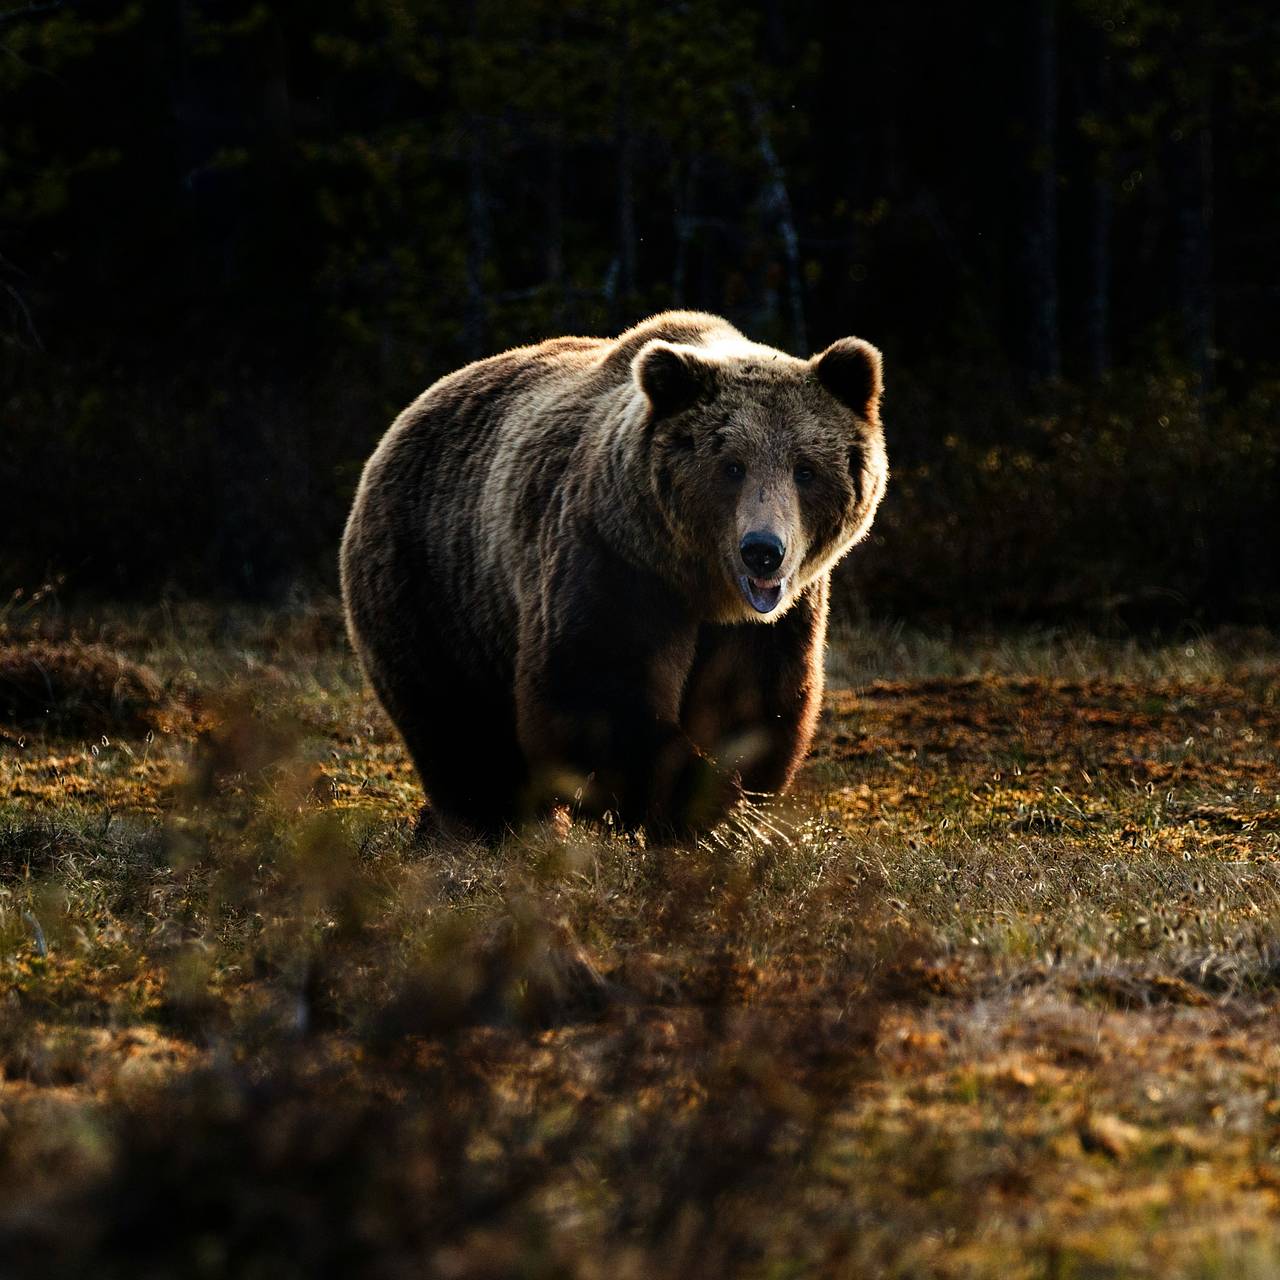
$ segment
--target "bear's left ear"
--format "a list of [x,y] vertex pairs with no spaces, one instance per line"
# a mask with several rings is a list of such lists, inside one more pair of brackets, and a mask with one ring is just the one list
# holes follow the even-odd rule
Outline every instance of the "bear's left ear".
[[836,341],[812,361],[817,378],[827,391],[861,417],[871,422],[877,421],[879,403],[883,390],[881,352],[868,342],[855,338],[845,338]]
[[688,408],[713,389],[716,379],[714,363],[705,359],[693,348],[655,339],[648,342],[639,350],[632,363],[633,376],[652,406],[654,421],[669,417]]

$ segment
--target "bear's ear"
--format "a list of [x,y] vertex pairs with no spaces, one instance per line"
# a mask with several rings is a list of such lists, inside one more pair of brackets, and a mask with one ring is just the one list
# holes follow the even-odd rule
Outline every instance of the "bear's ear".
[[644,345],[633,359],[632,369],[635,380],[651,404],[655,421],[672,416],[688,408],[713,389],[716,378],[714,364],[700,356],[693,348],[673,344],[655,338]]
[[861,417],[873,422],[877,420],[879,402],[883,391],[881,352],[868,342],[855,338],[844,338],[837,341],[812,360],[816,376],[827,391]]

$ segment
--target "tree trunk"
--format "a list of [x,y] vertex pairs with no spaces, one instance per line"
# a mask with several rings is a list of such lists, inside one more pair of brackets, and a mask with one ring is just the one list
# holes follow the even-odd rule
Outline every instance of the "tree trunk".
[[472,359],[480,358],[485,352],[487,333],[487,306],[485,294],[485,274],[490,254],[489,205],[485,158],[485,144],[483,123],[479,116],[473,115],[469,119],[466,158],[468,215],[466,261],[466,302],[464,335],[467,354]]
[[[1099,140],[1095,145],[1090,191],[1087,265],[1088,291],[1085,313],[1085,350],[1087,374],[1094,382],[1104,379],[1110,371],[1111,243],[1114,172],[1105,142]],[[1095,52],[1094,74],[1092,88],[1092,108],[1100,121],[1109,121],[1111,106],[1111,80],[1106,41],[1101,39]]]
[[1031,182],[1028,212],[1024,232],[1024,279],[1027,305],[1029,373],[1037,380],[1055,380],[1060,374],[1059,302],[1057,273],[1058,203],[1055,143],[1057,104],[1057,40],[1055,0],[1035,0],[1030,11],[1030,157]]
[[1095,381],[1102,381],[1109,374],[1111,359],[1110,342],[1111,260],[1110,241],[1113,212],[1113,198],[1110,172],[1099,170],[1093,176],[1091,188],[1088,266],[1088,298],[1086,310],[1086,354],[1088,377]]
[[635,145],[632,123],[631,46],[631,18],[629,6],[623,5],[620,18],[620,45],[618,69],[619,78],[616,121],[617,179],[618,281],[613,298],[615,323],[633,302],[637,287],[637,263],[634,185]]
[[[553,114],[547,129],[547,149],[544,194],[546,227],[545,268],[548,288],[552,297],[552,318],[557,330],[562,330],[568,320],[571,304],[565,278],[564,223],[565,100],[558,83],[551,103]],[[557,66],[563,66],[564,21],[558,7],[553,14],[547,37],[551,52]]]
[[[490,201],[487,176],[485,119],[473,103],[466,113],[465,167],[467,194],[467,233],[465,263],[464,345],[469,359],[477,359],[484,355],[487,342],[488,307],[485,292],[485,276],[491,252]],[[481,35],[479,0],[470,0],[467,7],[468,37],[472,44],[471,54],[475,58]]]
[[674,213],[675,251],[672,282],[673,305],[680,309],[686,305],[686,296],[689,247],[696,228],[696,216],[694,212],[699,159],[695,156],[688,160],[682,192],[680,188],[678,165],[674,185],[677,191],[677,203]]
[[549,140],[545,184],[546,248],[545,267],[548,287],[553,297],[553,316],[558,327],[565,321],[568,299],[565,282],[563,195],[564,150],[563,131],[558,121],[553,127]]
[[766,209],[776,219],[785,261],[790,318],[791,344],[794,353],[808,355],[807,325],[805,321],[799,239],[784,171],[771,140],[764,111],[757,98],[751,93],[748,99],[757,137],[757,145],[767,180],[765,196]]
[[1184,130],[1174,149],[1174,188],[1176,204],[1177,268],[1177,300],[1180,314],[1183,354],[1202,397],[1212,389],[1213,373],[1214,317],[1212,231],[1212,134],[1207,88],[1200,108]]

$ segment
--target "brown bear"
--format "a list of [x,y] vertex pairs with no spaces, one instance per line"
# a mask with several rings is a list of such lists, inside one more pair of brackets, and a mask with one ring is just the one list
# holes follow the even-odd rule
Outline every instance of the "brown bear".
[[478,361],[436,382],[398,417],[365,467],[341,548],[342,587],[350,635],[372,687],[404,737],[432,805],[444,820],[492,836],[557,803],[666,836],[695,832],[719,821],[744,792],[775,792],[788,786],[809,745],[820,710],[830,570],[866,532],[886,487],[887,467],[878,409],[882,386],[880,353],[861,339],[842,339],[808,361],[753,343],[721,317],[672,311],[649,319],[614,339],[559,338]]

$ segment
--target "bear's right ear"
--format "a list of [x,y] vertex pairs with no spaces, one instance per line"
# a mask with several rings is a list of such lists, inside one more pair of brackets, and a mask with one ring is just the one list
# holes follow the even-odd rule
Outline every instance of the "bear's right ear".
[[700,356],[693,348],[672,344],[660,339],[648,341],[639,351],[632,362],[632,371],[636,382],[651,404],[655,421],[672,416],[688,408],[714,388],[716,373],[713,363]]
[[882,358],[880,351],[868,342],[855,338],[844,338],[835,342],[813,360],[813,365],[818,379],[828,392],[861,417],[873,423],[877,422],[879,404],[883,389]]

